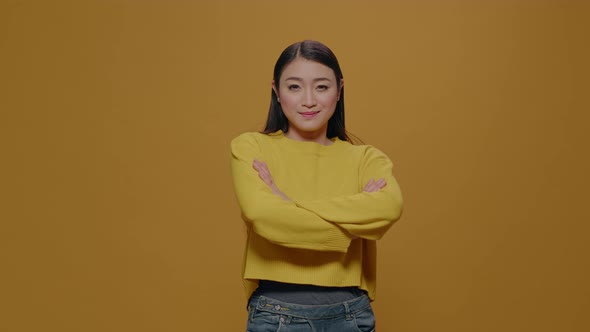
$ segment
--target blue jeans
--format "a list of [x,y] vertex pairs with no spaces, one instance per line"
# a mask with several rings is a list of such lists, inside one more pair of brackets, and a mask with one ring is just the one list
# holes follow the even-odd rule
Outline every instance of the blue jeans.
[[287,303],[262,296],[254,296],[250,299],[248,307],[249,315],[247,332],[328,332],[332,331],[341,332],[375,332],[375,318],[368,297],[364,295],[355,299],[341,303],[326,305],[303,305]]

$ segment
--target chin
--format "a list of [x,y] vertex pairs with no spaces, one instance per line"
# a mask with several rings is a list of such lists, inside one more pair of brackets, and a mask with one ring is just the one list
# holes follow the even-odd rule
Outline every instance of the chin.
[[306,132],[314,132],[322,129],[324,127],[316,124],[304,123],[303,124],[294,126],[292,127],[299,131]]

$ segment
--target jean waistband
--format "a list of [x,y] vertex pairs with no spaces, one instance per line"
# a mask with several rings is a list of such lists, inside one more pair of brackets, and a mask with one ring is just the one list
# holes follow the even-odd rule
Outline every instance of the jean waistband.
[[249,306],[252,310],[254,307],[258,310],[270,312],[290,316],[309,319],[315,319],[335,317],[347,316],[363,310],[370,306],[370,301],[367,295],[363,295],[359,297],[348,301],[339,303],[326,305],[307,305],[287,303],[274,299],[263,296],[254,296],[250,299]]

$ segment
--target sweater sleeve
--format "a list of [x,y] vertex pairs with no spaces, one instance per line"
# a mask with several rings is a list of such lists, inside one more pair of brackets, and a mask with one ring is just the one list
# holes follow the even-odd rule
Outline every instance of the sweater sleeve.
[[334,223],[343,228],[351,234],[360,237],[372,240],[380,239],[385,233],[401,215],[402,209],[402,198],[400,188],[392,172],[392,163],[386,155],[374,147],[367,146],[359,170],[359,176],[361,188],[372,179],[385,178],[387,185],[378,192],[362,192],[347,196],[342,196],[318,200],[297,200],[296,205],[316,214],[325,220]]
[[244,220],[251,225],[253,231],[274,244],[292,248],[307,249],[322,251],[331,251],[346,252],[351,240],[349,234],[337,225],[327,222],[314,213],[298,207],[294,202],[284,200],[273,192],[259,177],[257,172],[252,165],[254,159],[262,159],[261,152],[254,134],[244,134],[231,141],[231,166],[236,196],[241,209]]

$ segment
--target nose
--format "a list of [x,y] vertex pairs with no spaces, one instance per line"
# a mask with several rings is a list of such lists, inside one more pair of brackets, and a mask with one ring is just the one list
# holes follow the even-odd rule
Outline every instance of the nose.
[[316,101],[315,96],[312,90],[308,90],[304,92],[302,103],[302,106],[309,108],[311,108],[315,106],[316,105]]

